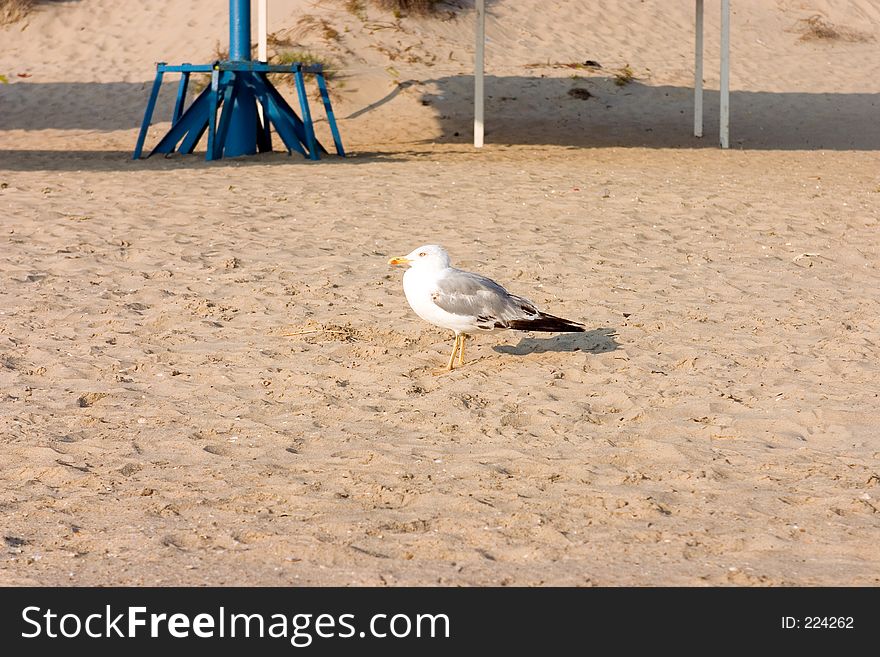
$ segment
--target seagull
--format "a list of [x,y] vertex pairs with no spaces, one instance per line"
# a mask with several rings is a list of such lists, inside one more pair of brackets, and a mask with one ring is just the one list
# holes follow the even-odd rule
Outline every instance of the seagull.
[[585,332],[582,324],[541,312],[530,300],[509,293],[501,285],[486,277],[452,267],[448,252],[440,245],[423,245],[405,256],[392,258],[387,264],[394,266],[409,266],[403,277],[404,292],[408,302],[418,316],[430,323],[455,332],[455,342],[446,370],[452,371],[457,353],[459,366],[464,364],[465,338],[477,332],[492,332],[505,329],[548,332]]

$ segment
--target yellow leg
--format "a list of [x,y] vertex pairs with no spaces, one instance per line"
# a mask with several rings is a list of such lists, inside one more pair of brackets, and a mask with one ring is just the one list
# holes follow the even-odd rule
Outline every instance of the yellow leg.
[[462,366],[464,362],[465,342],[468,334],[461,334],[460,339],[459,355],[458,362],[459,366]]
[[459,347],[461,336],[457,334],[456,335],[452,353],[449,360],[446,370],[449,371],[453,370],[455,357]]

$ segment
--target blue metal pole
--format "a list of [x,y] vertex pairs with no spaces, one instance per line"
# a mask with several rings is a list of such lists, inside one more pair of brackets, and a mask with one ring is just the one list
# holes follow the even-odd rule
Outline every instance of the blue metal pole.
[[230,26],[229,59],[233,61],[251,61],[251,43],[250,0],[230,0],[230,8],[229,12]]
[[[223,154],[231,157],[254,154],[257,150],[257,123],[256,98],[242,85],[233,101],[233,106],[224,109],[224,113],[229,112],[230,121]],[[251,25],[250,0],[230,0],[229,18],[230,32],[229,55],[230,61],[246,62],[251,60]],[[234,77],[243,73],[233,73]]]

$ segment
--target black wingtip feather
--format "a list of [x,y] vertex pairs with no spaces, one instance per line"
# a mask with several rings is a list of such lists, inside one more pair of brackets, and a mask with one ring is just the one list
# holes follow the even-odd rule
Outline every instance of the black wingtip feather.
[[512,320],[507,323],[508,328],[518,330],[544,332],[584,332],[585,328],[582,324],[543,313],[540,313],[540,315],[534,319],[522,320]]

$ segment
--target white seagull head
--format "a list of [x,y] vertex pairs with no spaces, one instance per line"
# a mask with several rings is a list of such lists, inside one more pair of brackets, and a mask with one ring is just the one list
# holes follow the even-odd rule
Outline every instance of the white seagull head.
[[393,258],[389,261],[389,265],[406,265],[423,271],[438,270],[442,270],[447,268],[451,265],[449,256],[446,250],[442,247],[438,245],[423,245],[404,256]]

